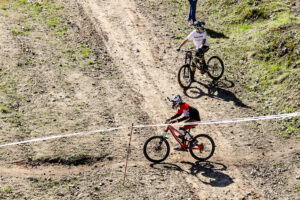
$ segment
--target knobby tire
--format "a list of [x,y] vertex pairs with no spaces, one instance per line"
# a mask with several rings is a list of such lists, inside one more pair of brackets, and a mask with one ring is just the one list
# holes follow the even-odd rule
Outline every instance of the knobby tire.
[[192,79],[192,72],[189,64],[186,64],[184,65],[179,69],[178,74],[178,82],[181,87],[185,89],[190,87],[190,84],[191,86],[193,80]]
[[[164,161],[169,155],[170,151],[170,146],[167,140],[165,139],[161,136],[154,136],[150,138],[145,142],[143,150],[145,156],[148,160],[152,162],[157,163]],[[154,149],[159,146],[159,142],[161,141],[162,142],[160,148],[161,146],[161,150],[160,150]],[[157,159],[154,154],[153,156],[152,153],[157,154],[155,153],[159,154],[162,153],[162,155],[158,155]],[[155,146],[152,146],[153,145]]]
[[[208,71],[207,72],[209,77],[214,80],[217,80],[221,78],[224,72],[224,64],[222,60],[222,59],[217,56],[213,56],[210,58],[209,59],[207,63],[208,67]],[[218,72],[218,74],[213,74],[213,73],[216,68],[217,68]],[[212,63],[215,63],[213,62],[218,63],[213,65]]]
[[199,161],[205,161],[209,159],[209,158],[213,156],[215,149],[215,144],[212,138],[209,136],[205,134],[199,134],[193,138],[193,141],[197,140],[198,141],[198,145],[203,145],[203,149],[202,150],[196,149],[190,149],[190,153],[192,156],[194,158]]

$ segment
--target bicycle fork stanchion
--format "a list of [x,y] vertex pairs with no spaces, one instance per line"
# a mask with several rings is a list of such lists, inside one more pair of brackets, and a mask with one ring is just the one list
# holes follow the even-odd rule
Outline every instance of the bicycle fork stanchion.
[[126,176],[127,168],[128,160],[130,152],[130,148],[131,142],[133,131],[133,125],[135,124],[132,124],[131,129],[130,138],[129,142],[127,155],[126,160],[125,169],[124,174],[123,185],[124,187]]

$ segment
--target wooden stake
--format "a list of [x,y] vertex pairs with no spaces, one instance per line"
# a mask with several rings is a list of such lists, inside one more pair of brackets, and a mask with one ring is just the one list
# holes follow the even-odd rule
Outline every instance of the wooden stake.
[[127,168],[128,160],[130,152],[130,147],[132,138],[133,130],[133,125],[135,124],[132,124],[130,136],[130,138],[129,142],[127,155],[126,160],[125,168],[124,175],[123,185],[124,187],[126,176]]

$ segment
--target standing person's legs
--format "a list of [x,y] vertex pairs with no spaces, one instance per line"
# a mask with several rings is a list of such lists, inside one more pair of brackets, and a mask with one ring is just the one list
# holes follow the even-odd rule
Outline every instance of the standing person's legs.
[[197,0],[189,0],[190,2],[190,8],[191,18],[193,21],[194,23],[196,20],[196,12]]
[[190,8],[189,9],[188,22],[190,22],[192,18],[192,1],[194,0],[189,0]]

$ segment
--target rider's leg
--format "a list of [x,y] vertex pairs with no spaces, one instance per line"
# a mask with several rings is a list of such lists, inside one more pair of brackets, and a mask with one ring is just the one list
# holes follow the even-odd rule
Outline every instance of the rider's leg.
[[202,50],[203,52],[203,61],[202,59],[203,64],[203,68],[206,72],[207,70],[207,65],[205,59],[205,54],[209,49],[209,47],[207,46],[203,46]]
[[[183,128],[185,132],[185,135],[188,140],[192,140],[192,136],[189,132],[190,129],[197,126],[197,124],[194,124],[190,125],[184,125]],[[197,120],[187,120],[186,122],[188,123],[189,122],[197,122]]]
[[194,75],[196,71],[196,66],[195,62],[198,62],[194,59],[193,63],[192,61],[192,66],[191,71],[192,75],[191,79],[192,77],[192,81],[194,81]]
[[200,71],[203,75],[205,71],[204,72],[203,68],[205,61],[203,50],[202,48],[199,48],[196,53],[196,57],[198,57],[198,61],[200,64],[200,68],[201,66]]
[[[185,138],[185,131],[182,126],[181,128],[180,126],[179,130],[182,135],[179,135],[178,137],[181,143],[185,143],[186,139]],[[181,146],[174,148],[174,150],[181,151],[187,151]]]
[[197,67],[196,66],[196,62],[199,66],[200,60],[201,56],[202,58],[201,53],[201,49],[200,52],[198,48],[198,51],[196,53],[192,63],[192,69],[191,67],[192,73],[192,80],[194,80],[194,75],[196,71]]

